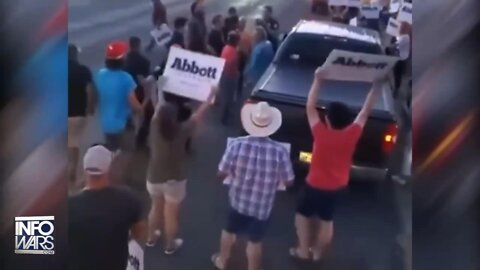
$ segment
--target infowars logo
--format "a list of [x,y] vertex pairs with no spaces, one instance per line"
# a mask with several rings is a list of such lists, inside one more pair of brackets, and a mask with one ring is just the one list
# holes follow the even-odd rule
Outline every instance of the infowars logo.
[[55,254],[54,247],[54,238],[53,234],[54,230],[54,216],[32,216],[28,217],[15,217],[15,254],[26,254],[49,255]]
[[370,63],[362,60],[355,60],[351,57],[347,57],[339,56],[336,60],[332,62],[332,64],[353,67],[364,68],[381,69],[385,69],[388,65],[388,63],[382,62],[374,62]]
[[198,75],[202,77],[206,77],[212,79],[216,79],[217,73],[217,68],[209,67],[198,67],[196,61],[189,61],[186,59],[176,58],[171,66],[172,69],[176,69],[181,71],[190,73],[194,75]]

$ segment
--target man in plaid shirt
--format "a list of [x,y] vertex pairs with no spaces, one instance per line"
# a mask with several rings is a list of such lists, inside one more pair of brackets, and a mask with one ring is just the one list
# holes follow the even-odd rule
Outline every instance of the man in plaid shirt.
[[279,110],[270,106],[265,101],[257,104],[247,104],[242,109],[241,116],[243,127],[251,136],[236,138],[229,144],[219,165],[219,178],[226,180],[230,183],[229,197],[230,203],[230,210],[227,220],[227,224],[222,232],[220,244],[220,252],[212,256],[212,261],[216,268],[224,270],[230,255],[231,248],[236,239],[236,235],[244,234],[248,236],[247,252],[249,270],[259,270],[261,263],[261,241],[266,231],[276,192],[279,186],[288,186],[293,184],[294,176],[289,153],[286,147],[268,137],[277,131],[281,125],[282,117]]

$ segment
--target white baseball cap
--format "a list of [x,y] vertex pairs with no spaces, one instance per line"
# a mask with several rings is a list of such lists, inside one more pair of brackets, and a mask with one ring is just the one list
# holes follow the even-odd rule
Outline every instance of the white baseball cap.
[[241,111],[241,118],[242,124],[245,130],[251,135],[257,137],[267,137],[275,133],[280,127],[282,123],[282,115],[280,111],[276,108],[271,106],[266,102],[260,102],[256,104],[245,104]]
[[105,147],[101,145],[96,145],[89,148],[86,152],[84,156],[83,165],[84,171],[89,175],[102,175],[109,172],[113,157],[113,153]]

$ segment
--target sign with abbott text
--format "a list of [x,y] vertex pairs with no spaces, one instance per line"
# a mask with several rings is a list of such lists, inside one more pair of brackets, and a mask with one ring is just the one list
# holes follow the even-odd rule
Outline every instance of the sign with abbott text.
[[372,5],[365,5],[361,7],[361,15],[367,19],[378,19],[380,16],[380,8],[378,5],[374,4]]
[[404,2],[401,7],[398,14],[397,19],[398,21],[405,22],[410,23],[408,24],[412,25],[412,4],[410,3]]
[[337,50],[333,50],[328,57],[323,66],[329,70],[328,74],[326,78],[332,80],[349,81],[372,82],[381,77],[385,76],[393,67],[398,60],[398,58],[384,55],[380,55],[359,53]]
[[401,22],[398,21],[393,18],[390,18],[387,25],[386,33],[392,36],[396,37],[400,35],[400,32]]
[[130,240],[128,246],[129,251],[128,262],[126,270],[144,270],[144,251],[140,245],[134,240]]
[[54,246],[54,216],[30,216],[28,217],[15,217],[15,253],[18,254],[55,255]]
[[169,53],[164,73],[164,76],[168,78],[165,83],[163,91],[168,92],[189,98],[201,101],[205,101],[208,97],[212,85],[218,85],[222,76],[225,60],[221,58],[189,51],[180,48],[172,47]]
[[[291,148],[291,144],[289,143],[281,143],[282,146],[284,146],[290,156]],[[285,191],[286,189],[285,185],[282,183],[280,183],[277,190],[281,191]],[[231,179],[228,177],[224,180],[223,184],[228,185],[232,184],[231,183]],[[227,140],[227,149],[232,142],[235,138],[228,137]]]
[[173,34],[171,30],[166,24],[162,24],[159,28],[156,28],[150,32],[150,33],[152,37],[155,41],[158,46],[164,46],[170,41]]

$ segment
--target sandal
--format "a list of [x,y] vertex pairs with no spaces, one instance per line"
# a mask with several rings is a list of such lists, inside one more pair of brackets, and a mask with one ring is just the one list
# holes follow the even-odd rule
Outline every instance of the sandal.
[[225,266],[219,266],[221,265],[220,261],[221,259],[219,254],[217,252],[216,254],[212,255],[211,260],[216,270],[217,269],[224,270],[225,268]]
[[169,249],[165,249],[164,251],[165,255],[172,255],[176,253],[183,245],[183,239],[178,238],[174,240],[173,247]]
[[294,247],[289,249],[289,255],[293,258],[300,261],[306,261],[310,260],[310,257],[308,256],[305,258],[301,257],[298,251],[298,247]]

